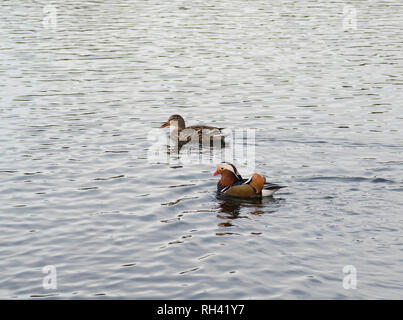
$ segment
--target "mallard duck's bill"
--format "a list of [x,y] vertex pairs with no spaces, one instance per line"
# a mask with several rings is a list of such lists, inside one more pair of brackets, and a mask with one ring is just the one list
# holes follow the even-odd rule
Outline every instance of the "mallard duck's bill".
[[170,122],[169,121],[160,126],[160,128],[164,128],[170,125]]

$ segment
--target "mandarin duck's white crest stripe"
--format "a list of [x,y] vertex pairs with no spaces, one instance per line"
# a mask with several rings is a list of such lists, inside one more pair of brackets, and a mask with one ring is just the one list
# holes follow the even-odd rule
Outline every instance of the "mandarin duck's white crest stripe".
[[224,168],[230,171],[234,174],[238,181],[243,179],[241,175],[239,173],[235,166],[231,163],[227,162],[224,162],[220,164]]

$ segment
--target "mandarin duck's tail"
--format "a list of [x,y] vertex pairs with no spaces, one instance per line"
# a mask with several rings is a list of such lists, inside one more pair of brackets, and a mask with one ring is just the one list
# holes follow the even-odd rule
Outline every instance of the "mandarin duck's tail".
[[267,196],[271,196],[276,192],[281,189],[286,187],[287,186],[283,186],[271,183],[265,183],[262,190],[262,196],[265,197]]

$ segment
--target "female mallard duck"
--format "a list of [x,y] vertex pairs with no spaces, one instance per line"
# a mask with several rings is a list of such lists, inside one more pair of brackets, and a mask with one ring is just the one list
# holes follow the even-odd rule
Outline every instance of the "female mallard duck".
[[217,190],[219,193],[224,195],[242,198],[259,198],[267,196],[271,196],[280,189],[286,187],[266,182],[266,178],[259,174],[254,173],[252,177],[248,179],[243,179],[233,164],[225,162],[218,165],[217,170],[213,175],[221,174],[221,178],[217,185]]
[[164,128],[168,126],[172,127],[171,134],[171,138],[176,141],[182,144],[186,143],[192,140],[200,143],[207,142],[211,143],[215,140],[221,141],[221,146],[225,145],[224,144],[224,140],[225,136],[222,132],[223,128],[211,127],[213,126],[198,125],[186,127],[185,122],[182,116],[178,115],[171,115],[166,123],[162,124],[160,128]]

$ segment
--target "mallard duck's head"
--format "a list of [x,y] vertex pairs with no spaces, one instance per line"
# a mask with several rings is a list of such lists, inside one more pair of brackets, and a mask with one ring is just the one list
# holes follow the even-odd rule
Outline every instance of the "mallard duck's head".
[[164,128],[168,126],[172,126],[178,128],[179,130],[183,130],[185,127],[185,122],[182,116],[176,114],[170,116],[167,122],[160,126],[162,127],[159,128]]

